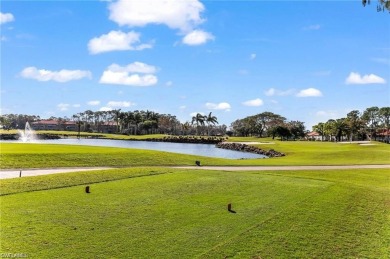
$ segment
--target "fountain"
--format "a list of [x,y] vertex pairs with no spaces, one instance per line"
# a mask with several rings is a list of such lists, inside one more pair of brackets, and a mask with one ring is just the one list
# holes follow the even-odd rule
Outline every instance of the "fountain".
[[30,122],[26,122],[24,131],[18,130],[19,136],[19,140],[22,140],[24,142],[28,142],[35,141],[37,138],[35,132],[31,127],[29,123]]

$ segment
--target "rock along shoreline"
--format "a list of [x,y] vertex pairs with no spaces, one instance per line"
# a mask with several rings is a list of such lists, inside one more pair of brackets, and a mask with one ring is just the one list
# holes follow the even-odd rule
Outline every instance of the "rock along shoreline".
[[270,158],[275,157],[281,157],[285,156],[285,154],[271,149],[267,151],[254,146],[244,144],[240,143],[235,143],[221,142],[216,144],[216,147],[219,148],[237,151],[253,153],[257,154],[264,155]]

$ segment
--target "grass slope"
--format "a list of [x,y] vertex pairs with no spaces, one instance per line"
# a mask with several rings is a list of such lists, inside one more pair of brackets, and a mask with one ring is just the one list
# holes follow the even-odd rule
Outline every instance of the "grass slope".
[[[390,208],[390,172],[386,170],[345,170],[321,171],[228,172],[163,169],[156,168],[118,169],[102,172],[83,172],[83,175],[69,174],[0,180],[4,195],[0,197],[1,211],[1,253],[26,253],[29,257],[46,258],[94,258],[103,257],[126,258],[224,258],[228,257],[245,258],[382,258],[389,258],[390,230],[389,222]],[[84,194],[84,184],[91,184],[91,194]],[[227,203],[232,203],[236,214],[227,212]],[[13,188],[19,180],[19,188]]]
[[25,168],[95,166],[129,166],[172,165],[194,165],[194,160],[201,160],[203,165],[333,165],[356,164],[390,164],[390,145],[374,142],[375,145],[365,146],[357,144],[324,143],[318,142],[285,142],[275,141],[274,144],[263,144],[258,146],[264,149],[273,149],[285,153],[286,157],[267,159],[253,159],[237,160],[213,158],[145,150],[102,147],[34,144],[12,143],[0,143],[0,168]]

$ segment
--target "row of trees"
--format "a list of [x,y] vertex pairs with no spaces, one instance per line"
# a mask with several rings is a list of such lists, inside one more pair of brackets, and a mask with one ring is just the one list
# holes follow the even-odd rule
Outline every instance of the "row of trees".
[[345,118],[331,119],[326,122],[321,122],[313,126],[313,131],[317,132],[322,136],[322,140],[331,141],[340,141],[347,138],[349,141],[371,139],[377,140],[377,136],[382,136],[385,132],[389,133],[390,127],[390,107],[384,107],[380,108],[375,106],[367,109],[361,113],[360,111],[356,110],[349,112]]
[[[120,109],[108,111],[95,111],[88,110],[72,115],[71,118],[65,117],[50,117],[49,120],[53,120],[62,126],[65,122],[72,121],[78,125],[78,130],[84,132],[102,132],[110,126],[112,133],[117,133],[133,135],[152,134],[192,135],[225,135],[227,127],[224,125],[218,126],[217,116],[213,116],[211,112],[207,116],[199,113],[192,117],[192,122],[181,123],[174,115],[168,114],[160,114],[149,110],[143,111],[122,111]],[[26,122],[33,122],[41,120],[40,116],[35,116],[15,114],[8,114],[0,116],[0,124],[6,129],[24,129]]]
[[232,131],[228,133],[235,136],[245,136],[268,137],[272,137],[273,139],[277,136],[281,138],[281,140],[293,139],[297,139],[301,138],[305,136],[305,127],[303,122],[297,121],[287,121],[285,117],[271,112],[265,112],[246,117],[242,119],[238,119],[231,124],[231,129]]

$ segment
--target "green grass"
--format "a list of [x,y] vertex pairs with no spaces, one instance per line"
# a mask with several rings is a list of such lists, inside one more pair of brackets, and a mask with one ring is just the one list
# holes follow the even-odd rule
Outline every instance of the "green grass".
[[[388,258],[390,239],[390,174],[389,170],[363,170],[232,172],[179,170],[154,167],[150,168],[118,169],[101,172],[87,172],[2,180],[1,212],[1,253],[23,253],[34,258],[229,258]],[[232,203],[235,214],[227,212],[226,205]],[[92,193],[86,194],[83,188],[88,183]]]
[[128,166],[193,165],[195,160],[200,160],[203,165],[320,165],[369,164],[390,164],[390,145],[377,142],[372,142],[376,145],[365,146],[354,143],[350,144],[311,142],[286,142],[274,141],[274,144],[262,144],[257,146],[264,149],[273,149],[286,153],[285,157],[266,159],[252,159],[236,160],[205,157],[186,155],[155,151],[105,147],[79,146],[63,145],[8,143],[0,143],[0,168],[35,168],[105,166],[115,166],[119,167]]

